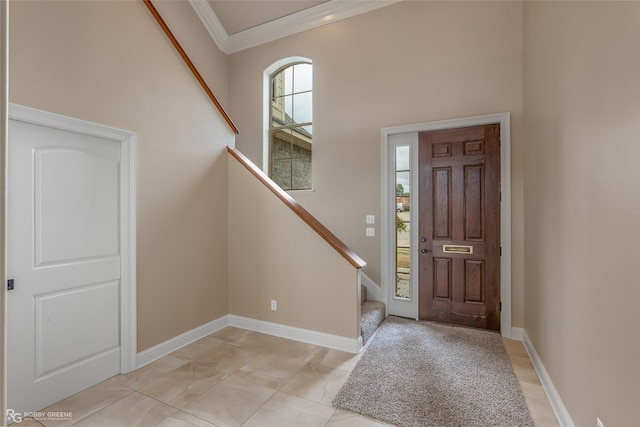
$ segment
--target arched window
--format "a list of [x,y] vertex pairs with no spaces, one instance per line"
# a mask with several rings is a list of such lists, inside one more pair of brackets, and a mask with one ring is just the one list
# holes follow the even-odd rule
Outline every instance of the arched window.
[[311,60],[298,58],[277,67],[269,76],[269,101],[268,154],[268,175],[285,190],[304,190],[312,188],[312,129],[313,113],[312,109],[313,99],[313,77]]

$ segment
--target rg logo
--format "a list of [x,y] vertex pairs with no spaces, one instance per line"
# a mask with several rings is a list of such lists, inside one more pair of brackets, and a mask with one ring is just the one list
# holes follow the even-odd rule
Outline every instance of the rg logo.
[[9,421],[12,423],[19,423],[22,421],[23,417],[21,413],[17,412],[12,409],[7,409],[7,421]]

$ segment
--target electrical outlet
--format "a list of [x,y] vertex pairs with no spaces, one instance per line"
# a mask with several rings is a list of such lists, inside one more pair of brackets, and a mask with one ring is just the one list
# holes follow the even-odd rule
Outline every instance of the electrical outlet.
[[275,300],[271,300],[271,310],[273,311],[277,311],[277,301]]
[[366,215],[366,224],[375,224],[375,216],[373,215]]
[[604,427],[604,425],[600,419],[598,417],[597,419],[597,423],[596,427]]
[[375,228],[369,227],[367,227],[366,230],[366,236],[371,237],[375,236]]

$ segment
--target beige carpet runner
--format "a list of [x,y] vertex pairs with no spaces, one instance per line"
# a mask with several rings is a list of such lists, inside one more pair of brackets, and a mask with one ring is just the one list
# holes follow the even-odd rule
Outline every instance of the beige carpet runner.
[[389,317],[384,321],[347,381],[334,400],[333,406],[403,427],[529,427],[534,425],[499,334],[492,332]]

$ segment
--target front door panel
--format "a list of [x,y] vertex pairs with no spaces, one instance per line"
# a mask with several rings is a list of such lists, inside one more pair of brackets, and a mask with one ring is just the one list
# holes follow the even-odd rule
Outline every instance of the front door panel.
[[420,235],[419,260],[419,318],[495,330],[500,330],[500,149],[499,124],[456,129],[419,133],[419,231]]

